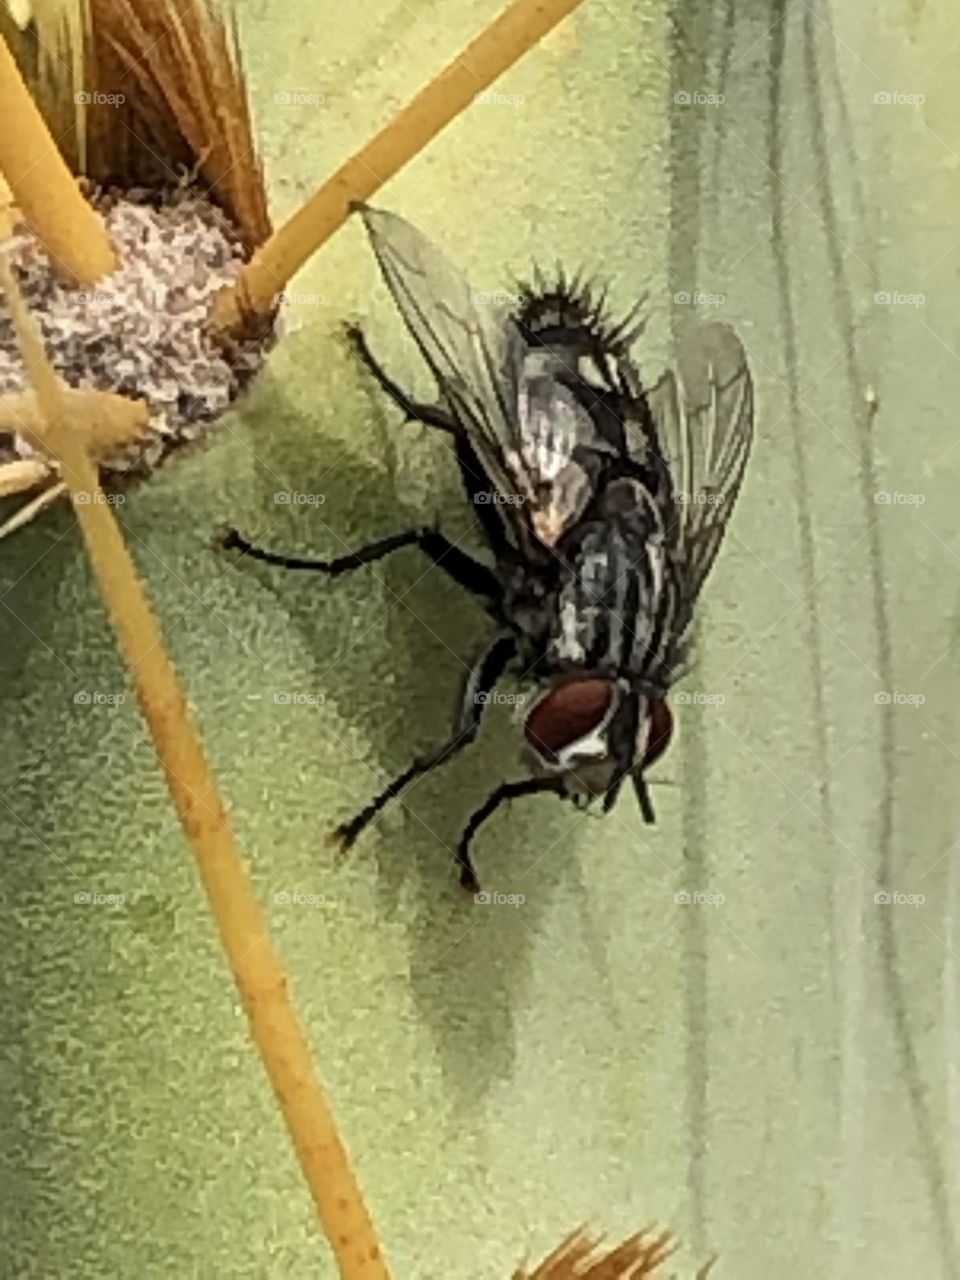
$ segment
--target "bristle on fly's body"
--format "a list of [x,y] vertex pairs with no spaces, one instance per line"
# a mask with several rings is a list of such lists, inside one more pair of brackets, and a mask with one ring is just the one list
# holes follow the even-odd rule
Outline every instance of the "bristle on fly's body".
[[518,281],[515,288],[520,299],[513,316],[530,345],[584,347],[598,355],[603,353],[624,357],[645,328],[645,319],[638,319],[646,304],[646,293],[621,320],[614,320],[606,309],[609,282],[589,278],[581,268],[569,280],[561,264],[557,264],[555,278],[549,282],[540,268],[534,265],[530,282]]

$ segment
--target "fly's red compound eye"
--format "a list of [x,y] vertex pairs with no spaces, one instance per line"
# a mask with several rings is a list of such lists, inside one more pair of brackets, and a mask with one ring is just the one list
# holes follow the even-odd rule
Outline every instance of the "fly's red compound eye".
[[645,770],[654,764],[663,754],[669,745],[672,737],[673,727],[672,711],[663,699],[650,702],[649,715],[649,729],[645,748],[640,767]]
[[527,742],[544,758],[553,761],[563,749],[589,734],[600,726],[608,714],[614,698],[614,683],[607,678],[574,676],[559,679],[546,694],[531,710],[525,721],[524,731]]

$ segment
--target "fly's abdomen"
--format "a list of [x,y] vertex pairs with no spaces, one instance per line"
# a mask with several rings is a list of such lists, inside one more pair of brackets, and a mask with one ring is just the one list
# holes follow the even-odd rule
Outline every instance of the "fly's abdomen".
[[611,675],[635,674],[645,666],[648,654],[655,645],[664,587],[664,542],[662,524],[656,509],[643,487],[632,481],[618,481],[610,485],[596,505],[597,518],[580,526],[570,547],[564,546],[565,568],[561,575],[554,623],[548,647],[548,660],[559,669],[578,667]]

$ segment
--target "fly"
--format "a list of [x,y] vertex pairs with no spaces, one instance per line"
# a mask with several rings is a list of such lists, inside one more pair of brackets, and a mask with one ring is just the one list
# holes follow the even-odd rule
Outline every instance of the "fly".
[[412,544],[484,604],[499,630],[470,668],[450,738],[413,763],[336,832],[341,846],[348,849],[387,803],[417,778],[451,759],[473,741],[497,680],[511,667],[535,684],[538,693],[522,724],[529,775],[499,785],[465,825],[456,852],[463,887],[479,889],[470,851],[478,828],[507,800],[545,791],[609,811],[628,778],[646,823],[656,821],[645,775],[670,744],[674,722],[666,696],[683,671],[694,607],[716,555],[741,486],[753,438],[753,386],[743,347],[732,329],[715,321],[698,326],[680,343],[675,367],[651,387],[645,386],[629,351],[643,330],[639,305],[619,324],[609,318],[603,297],[580,279],[547,281],[538,271],[508,306],[478,305],[470,283],[439,249],[402,217],[357,205],[389,290],[440,389],[436,404],[416,403],[384,372],[355,326],[348,333],[369,373],[406,416],[447,434],[495,563],[493,569],[464,552],[435,528],[423,527],[387,537],[333,561],[302,560],[256,548],[231,529],[223,543],[268,563],[338,575]]

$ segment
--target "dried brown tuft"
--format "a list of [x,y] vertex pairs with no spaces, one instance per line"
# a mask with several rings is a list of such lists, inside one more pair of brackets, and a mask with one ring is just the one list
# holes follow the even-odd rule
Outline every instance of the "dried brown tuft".
[[674,1251],[675,1246],[669,1232],[654,1236],[648,1228],[636,1233],[608,1252],[601,1249],[601,1240],[592,1238],[582,1229],[575,1231],[532,1272],[521,1269],[515,1272],[512,1280],[639,1280],[652,1275]]
[[271,231],[261,164],[257,155],[235,24],[208,0],[36,0],[33,24],[13,42],[21,68],[34,84],[44,113],[73,171],[103,184],[167,186],[188,174],[201,180],[238,229],[248,254],[264,241]]

